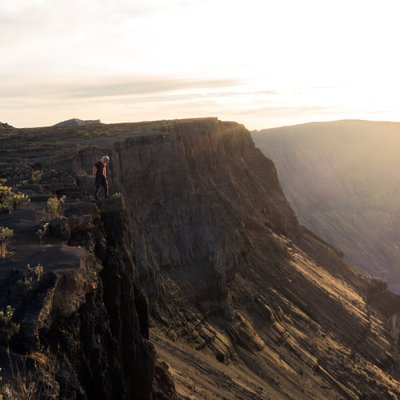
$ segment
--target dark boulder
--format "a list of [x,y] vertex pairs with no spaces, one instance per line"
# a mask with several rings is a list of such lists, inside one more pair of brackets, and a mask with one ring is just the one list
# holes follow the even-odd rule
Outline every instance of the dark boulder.
[[52,220],[49,224],[49,233],[50,237],[62,239],[61,240],[67,241],[70,239],[71,235],[71,231],[67,218],[63,217],[59,217]]

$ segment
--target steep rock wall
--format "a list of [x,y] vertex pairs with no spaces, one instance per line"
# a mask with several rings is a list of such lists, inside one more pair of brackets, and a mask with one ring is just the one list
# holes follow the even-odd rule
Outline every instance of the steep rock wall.
[[[135,135],[102,147],[85,148],[70,160],[69,168],[73,170],[81,190],[90,194],[92,182],[85,175],[97,158],[104,154],[110,155],[109,176],[112,190],[122,192],[127,201],[137,263],[156,323],[168,337],[190,343],[195,348],[210,352],[222,362],[239,362],[268,382],[274,375],[274,358],[278,354],[292,370],[289,374],[284,366],[278,374],[280,384],[267,384],[277,398],[299,398],[322,395],[331,398],[333,392],[345,398],[358,398],[360,393],[357,387],[363,381],[363,391],[372,395],[377,391],[391,393],[392,383],[382,384],[379,389],[368,383],[378,378],[365,378],[372,373],[371,365],[393,375],[398,376],[397,345],[392,336],[392,317],[398,312],[399,302],[382,288],[381,295],[391,306],[384,312],[378,303],[368,297],[375,284],[344,264],[340,253],[299,225],[281,190],[274,165],[256,149],[247,130],[239,124],[208,119],[198,121],[178,121],[163,123],[152,134]],[[318,372],[305,395],[300,375],[312,376],[317,368]],[[344,364],[340,355],[353,352],[360,358],[351,365]],[[297,361],[289,360],[293,352]],[[305,341],[303,334],[313,339]]]
[[[141,273],[142,281],[146,285],[152,300],[173,289],[153,288],[161,280],[154,277],[160,273],[170,277],[184,292],[185,298],[191,297],[193,301],[220,300],[226,298],[228,280],[245,265],[245,258],[250,246],[246,231],[249,226],[256,230],[259,225],[278,232],[293,235],[298,231],[297,221],[282,193],[273,164],[256,149],[244,127],[235,123],[222,123],[214,118],[199,122],[188,121],[172,123],[152,136],[134,137],[104,149],[87,149],[79,153],[79,158],[72,161],[72,168],[78,173],[90,170],[94,159],[104,153],[110,154],[109,177],[110,185],[113,191],[121,191],[126,199],[132,222],[136,256]],[[271,253],[275,249],[279,253],[280,245],[270,236]],[[81,180],[80,184],[88,194],[91,190],[91,183]]]
[[[125,208],[121,199],[114,199],[102,204],[99,210],[94,203],[83,201],[67,202],[65,213],[72,229],[72,220],[81,222],[72,231],[68,246],[55,239],[46,242],[33,254],[32,261],[37,258],[45,271],[34,274],[28,270],[12,270],[1,285],[0,308],[4,310],[8,304],[14,307],[14,321],[20,325],[18,332],[8,339],[7,347],[1,350],[1,362],[5,379],[16,391],[13,398],[28,397],[28,393],[20,390],[22,385],[33,388],[29,398],[52,399],[105,399],[136,399],[140,400],[175,399],[173,383],[169,381],[165,371],[159,370],[157,378],[166,380],[165,389],[171,396],[158,397],[163,391],[153,392],[153,381],[155,374],[155,356],[153,347],[148,340],[149,335],[147,299],[138,287],[136,267],[130,249],[131,244]],[[51,266],[64,254],[68,254],[56,267]],[[3,336],[0,341],[5,344]]]

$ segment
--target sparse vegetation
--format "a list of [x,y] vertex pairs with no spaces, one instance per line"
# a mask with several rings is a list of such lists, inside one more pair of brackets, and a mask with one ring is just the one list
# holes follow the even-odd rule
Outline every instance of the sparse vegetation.
[[18,284],[23,286],[32,287],[33,284],[40,281],[42,278],[44,273],[44,269],[43,265],[39,264],[35,266],[30,266],[29,263],[26,270],[26,274],[21,280],[20,278],[17,282]]
[[17,207],[25,202],[29,201],[29,197],[23,193],[13,191],[12,187],[5,185],[5,179],[0,179],[0,214],[6,214],[10,212]]
[[34,183],[36,183],[40,181],[42,177],[43,173],[44,172],[40,169],[33,169],[31,173],[31,181]]
[[5,259],[10,252],[9,249],[9,244],[10,240],[14,237],[14,233],[13,230],[7,227],[0,227],[0,259]]
[[82,130],[78,132],[79,136],[83,138],[89,138],[91,135],[92,134],[88,131]]
[[63,212],[62,210],[65,202],[66,196],[63,196],[59,198],[55,196],[56,197],[52,197],[47,200],[47,204],[45,212],[51,217],[57,217],[62,216]]
[[7,384],[0,375],[0,400],[35,400],[39,398],[41,390],[39,390],[40,386],[37,377],[32,372],[27,369],[25,360],[21,368],[18,367],[11,364],[11,376],[8,380]]
[[8,305],[5,309],[0,309],[0,341],[4,344],[8,344],[9,340],[20,330],[20,325],[13,321],[14,311],[15,311],[12,306]]
[[39,240],[39,245],[40,243],[41,245],[45,238],[48,233],[49,229],[49,222],[45,223],[36,231],[36,235],[38,236]]
[[32,268],[29,264],[27,267],[28,273],[37,281],[39,281],[42,277],[44,272],[44,268],[42,264],[41,265],[40,263],[35,266],[32,266]]

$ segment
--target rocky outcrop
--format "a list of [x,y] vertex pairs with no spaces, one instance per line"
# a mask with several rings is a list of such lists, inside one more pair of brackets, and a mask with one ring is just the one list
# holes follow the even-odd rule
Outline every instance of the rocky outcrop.
[[[56,219],[51,222],[49,231],[41,246],[29,259],[36,262],[26,269],[12,269],[2,283],[0,302],[1,310],[12,304],[14,330],[2,343],[8,347],[2,351],[1,359],[5,379],[16,391],[13,398],[21,398],[28,394],[20,391],[21,380],[26,381],[32,388],[32,395],[44,399],[154,399],[162,397],[152,397],[155,368],[155,356],[153,347],[149,341],[149,331],[147,299],[138,286],[136,267],[130,249],[130,235],[122,199],[111,199],[101,205],[100,210],[94,203],[83,201],[66,204],[66,217]],[[158,368],[156,378],[170,383],[163,388],[171,394],[167,399],[174,399],[174,387],[166,371]],[[2,327],[3,332],[11,329],[7,325]],[[62,235],[67,229],[69,233],[68,238]],[[6,268],[8,264],[3,263],[2,268]]]
[[12,129],[13,127],[7,123],[4,123],[0,122],[0,130],[3,129]]
[[102,124],[100,120],[83,120],[75,118],[67,120],[58,123],[53,126],[56,127],[61,128],[72,127],[78,127],[87,126],[100,125]]

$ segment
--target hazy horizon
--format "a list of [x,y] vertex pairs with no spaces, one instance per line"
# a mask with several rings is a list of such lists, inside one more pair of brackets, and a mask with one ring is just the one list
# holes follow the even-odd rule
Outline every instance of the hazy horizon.
[[19,127],[48,126],[69,118],[99,119],[107,123],[214,116],[224,120],[237,120],[250,129],[262,129],[309,122],[354,119],[399,121],[398,76],[400,57],[396,51],[400,28],[397,23],[398,2],[390,0],[366,2],[355,0],[350,3],[343,0],[330,4],[309,0],[299,3],[292,0],[277,2],[256,0],[229,2],[225,0],[213,1],[174,0],[166,1],[89,0],[85,2],[60,0],[56,5],[48,0],[21,0],[2,4],[0,11],[0,46],[4,56],[0,68],[2,87],[0,91],[0,121]]
[[[379,124],[383,123],[388,124],[400,124],[400,121],[388,120],[373,120],[352,118],[348,119],[344,118],[344,119],[308,121],[290,124],[273,126],[265,128],[249,128],[239,120],[231,121],[236,122],[245,126],[245,128],[255,133],[260,132],[278,130],[282,128],[287,128],[300,126],[304,125],[325,124],[344,122],[358,122],[375,123]],[[133,121],[125,120],[109,122],[105,121],[100,118],[96,118],[96,120],[100,120],[101,123],[106,124],[137,124],[149,122],[181,120],[191,120],[212,118],[216,118],[222,121],[229,121],[221,119],[217,116],[210,115],[208,116],[195,117],[175,118],[168,118],[162,119],[158,118],[146,120],[141,120]],[[16,126],[9,123],[9,121],[0,121],[0,123],[7,123],[15,128],[22,129],[46,128],[54,126],[58,123],[74,119],[83,120],[83,119],[76,117],[72,117],[62,121],[57,121],[53,124],[25,126]]]

